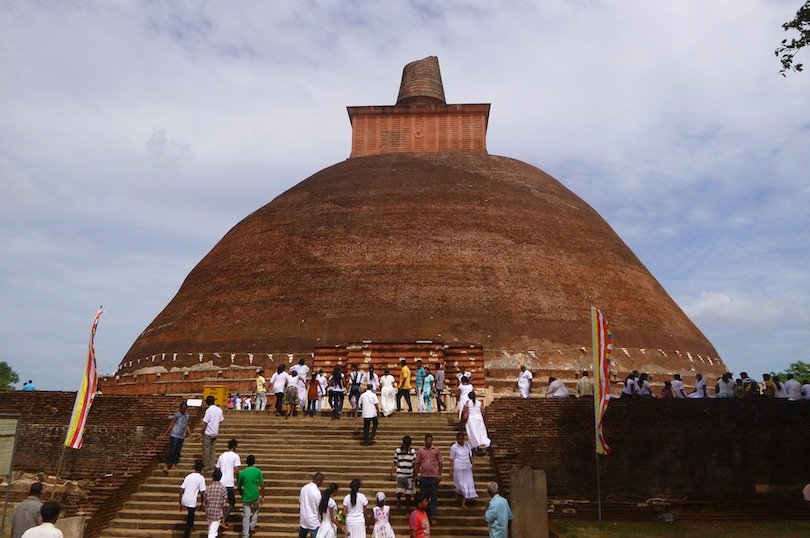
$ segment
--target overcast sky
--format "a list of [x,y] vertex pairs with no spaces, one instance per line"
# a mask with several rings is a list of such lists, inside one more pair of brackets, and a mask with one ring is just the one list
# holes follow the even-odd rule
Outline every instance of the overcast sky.
[[[778,370],[797,360],[810,360],[810,72],[780,76],[774,49],[785,36],[780,24],[792,18],[802,0],[651,1],[435,2],[54,2],[0,1],[0,358],[42,389],[76,389],[83,368],[91,318],[100,303],[106,307],[95,341],[100,372],[111,374],[136,337],[169,302],[190,270],[234,224],[299,181],[349,155],[351,137],[346,105],[393,105],[404,64],[429,55],[438,55],[449,103],[492,103],[488,139],[489,153],[521,159],[552,174],[599,211],[707,336],[733,372]],[[796,58],[810,64],[810,50]]]

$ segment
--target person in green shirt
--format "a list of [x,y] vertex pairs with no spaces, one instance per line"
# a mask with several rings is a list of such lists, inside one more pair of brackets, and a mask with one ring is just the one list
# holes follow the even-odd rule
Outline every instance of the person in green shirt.
[[247,466],[239,472],[237,481],[238,491],[242,497],[243,503],[243,514],[242,537],[249,538],[249,534],[255,530],[258,520],[259,508],[264,503],[265,491],[263,473],[261,469],[255,466],[255,455],[249,455],[246,460]]

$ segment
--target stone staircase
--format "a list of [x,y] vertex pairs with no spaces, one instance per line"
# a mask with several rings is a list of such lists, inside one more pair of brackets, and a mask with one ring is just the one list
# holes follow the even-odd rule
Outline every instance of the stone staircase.
[[[216,450],[225,450],[227,439],[234,437],[239,441],[238,451],[244,464],[247,455],[255,454],[257,466],[264,470],[266,493],[265,506],[261,509],[256,537],[297,537],[299,490],[318,470],[325,474],[325,485],[334,482],[341,486],[335,496],[339,506],[347,493],[350,479],[361,478],[362,488],[372,507],[377,490],[385,492],[392,511],[391,521],[397,536],[409,537],[406,509],[395,509],[394,482],[388,478],[394,451],[405,434],[413,436],[415,449],[421,446],[424,432],[433,432],[435,445],[440,447],[445,458],[445,470],[439,493],[439,522],[432,530],[433,538],[488,536],[483,516],[487,504],[486,483],[495,479],[495,470],[489,456],[476,458],[476,485],[480,498],[467,510],[462,510],[454,496],[453,482],[449,477],[449,447],[455,441],[456,413],[397,413],[391,417],[381,418],[375,445],[362,447],[362,418],[345,417],[333,422],[327,416],[279,418],[268,412],[226,411]],[[189,440],[184,448],[182,462],[166,478],[158,467],[101,534],[101,538],[142,537],[181,537],[185,513],[178,510],[179,487],[185,475],[191,471],[194,459],[200,457],[200,442]],[[224,536],[240,537],[241,521],[241,504],[237,494],[237,509],[229,522],[232,528]],[[199,508],[193,538],[207,536],[204,512]]]

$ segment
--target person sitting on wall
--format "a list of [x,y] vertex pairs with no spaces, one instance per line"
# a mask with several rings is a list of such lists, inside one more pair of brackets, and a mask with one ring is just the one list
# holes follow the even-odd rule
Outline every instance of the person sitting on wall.
[[626,378],[621,393],[621,398],[632,398],[636,396],[635,386],[636,384],[636,374],[631,372]]
[[681,375],[677,373],[673,375],[673,379],[671,383],[673,391],[675,398],[687,398],[686,394],[684,390],[684,385],[682,380]]
[[559,398],[568,398],[570,394],[563,381],[558,379],[554,377],[549,378],[547,393],[548,397]]
[[588,371],[583,371],[581,376],[577,383],[577,397],[594,397],[594,388],[593,381],[589,377]]
[[648,373],[641,373],[635,384],[635,393],[638,397],[647,399],[655,397],[652,391],[652,387],[648,379]]

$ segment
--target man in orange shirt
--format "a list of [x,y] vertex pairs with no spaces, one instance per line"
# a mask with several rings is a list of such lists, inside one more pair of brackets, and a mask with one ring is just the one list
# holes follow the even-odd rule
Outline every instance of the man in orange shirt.
[[430,523],[428,515],[426,512],[429,502],[427,496],[420,493],[416,497],[416,506],[409,517],[410,538],[430,538]]
[[408,407],[408,411],[412,413],[412,406],[410,397],[411,381],[411,374],[405,359],[401,359],[400,363],[401,365],[401,369],[399,383],[399,388],[397,394],[397,411],[401,411],[401,401],[402,397],[405,397]]

